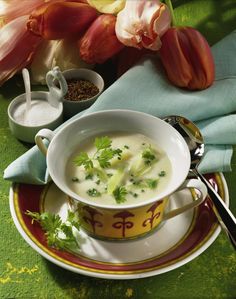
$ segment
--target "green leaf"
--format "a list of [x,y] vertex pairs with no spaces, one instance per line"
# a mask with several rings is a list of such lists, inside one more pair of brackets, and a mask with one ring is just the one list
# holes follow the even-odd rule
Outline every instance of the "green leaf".
[[65,222],[63,222],[59,215],[53,214],[47,212],[41,213],[27,211],[25,215],[31,216],[33,220],[37,221],[45,232],[45,235],[47,239],[47,244],[52,247],[63,250],[76,246],[77,248],[78,244],[73,232],[73,228],[80,230],[80,223],[77,214],[73,212],[69,211],[68,212],[67,218]]
[[158,174],[161,178],[162,177],[166,176],[166,172],[163,170]]
[[85,176],[85,180],[92,180],[93,178],[93,174],[89,173]]
[[95,143],[94,143],[98,151],[104,149],[109,148],[111,146],[112,140],[107,136],[103,136],[105,137],[99,137],[95,138]]
[[87,192],[88,195],[92,197],[100,197],[101,195],[101,194],[97,189],[93,188],[91,190],[90,188]]
[[80,229],[80,220],[78,216],[78,213],[72,212],[73,211],[68,211],[67,221],[66,219],[67,223],[68,222],[78,230]]
[[118,149],[114,149],[113,152],[114,155],[118,155],[118,157],[121,157],[121,155],[123,151],[121,149],[117,148]]
[[148,188],[153,189],[155,189],[157,187],[158,181],[157,179],[146,179],[145,181],[148,187]]
[[84,165],[82,166],[84,166],[86,170],[88,170],[92,168],[93,168],[93,164],[92,160],[91,160],[86,152],[82,152],[74,159],[74,163],[78,166]]
[[100,168],[106,168],[110,166],[110,164],[109,160],[113,158],[114,154],[114,152],[111,148],[107,148],[106,150],[105,148],[97,158],[98,161],[100,166],[102,167]]
[[153,162],[156,158],[156,156],[154,150],[150,147],[146,149],[142,152],[142,158],[143,158],[146,165],[149,165],[153,163]]
[[113,195],[117,203],[122,203],[126,201],[126,196],[128,192],[127,191],[125,187],[123,186],[119,186],[121,187],[117,187],[113,192]]
[[54,232],[57,228],[61,226],[62,222],[62,221],[59,215],[51,214],[47,212],[40,214],[40,223],[44,231]]

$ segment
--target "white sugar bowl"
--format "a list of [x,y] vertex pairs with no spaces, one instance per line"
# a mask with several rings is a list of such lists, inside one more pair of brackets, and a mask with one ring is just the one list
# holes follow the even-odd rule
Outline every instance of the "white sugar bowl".
[[26,111],[26,94],[22,94],[18,96],[12,100],[8,107],[8,120],[10,129],[13,135],[18,139],[25,142],[30,143],[34,143],[34,138],[38,131],[43,128],[47,128],[53,130],[60,125],[63,121],[63,104],[59,102],[57,107],[52,107],[48,101],[48,97],[49,93],[42,91],[32,91],[31,94],[31,105],[29,111]]

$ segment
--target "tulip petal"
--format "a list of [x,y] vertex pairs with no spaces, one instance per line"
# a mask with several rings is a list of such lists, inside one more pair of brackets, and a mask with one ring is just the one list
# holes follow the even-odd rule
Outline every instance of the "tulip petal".
[[41,6],[32,13],[28,22],[27,25],[30,31],[41,36],[45,39],[53,40],[58,39],[62,39],[75,36],[80,36],[86,31],[89,26],[97,16],[97,11],[89,5],[83,3],[75,2],[58,2],[52,3],[48,2]]
[[111,14],[116,14],[123,9],[125,4],[125,0],[88,0],[88,4],[97,9],[100,13]]
[[42,41],[42,38],[36,36],[27,30],[26,25],[27,20],[29,16],[22,16],[10,22],[4,26],[0,30],[0,45],[1,43],[0,52],[0,84],[2,84],[8,79],[13,76],[16,72],[20,70],[26,66],[30,63],[35,52],[38,47]]
[[0,18],[2,18],[3,19],[5,23],[7,23],[19,17],[24,15],[28,15],[35,9],[44,3],[44,0],[18,0],[13,0],[5,2],[4,8],[0,10]]
[[124,45],[120,43],[116,36],[115,32],[115,28],[116,18],[114,15],[104,15],[99,16],[93,23],[87,31],[81,40],[78,46],[79,46],[81,58],[88,63],[102,63],[120,51],[124,46]]
[[116,28],[115,28],[117,37],[124,45],[139,48],[137,49],[145,48],[153,50],[158,50],[161,46],[160,36],[162,36],[166,30],[170,27],[171,22],[171,18],[169,10],[167,6],[163,4],[158,0],[152,0],[148,1],[144,0],[133,0],[131,1],[126,1],[125,7],[122,11],[118,13],[117,17]]
[[204,89],[210,86],[214,80],[214,62],[210,47],[204,37],[196,30],[190,27],[181,27],[177,28],[171,28],[162,36],[162,46],[160,50],[160,57],[169,79],[176,86],[187,88],[191,90]]

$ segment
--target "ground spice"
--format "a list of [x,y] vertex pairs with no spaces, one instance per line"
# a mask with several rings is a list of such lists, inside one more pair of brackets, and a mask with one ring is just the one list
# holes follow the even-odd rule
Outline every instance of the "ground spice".
[[69,80],[67,81],[68,87],[68,91],[66,95],[65,94],[65,99],[69,101],[82,101],[90,98],[98,94],[99,90],[94,84],[89,81],[85,80],[77,79],[79,80],[74,79],[73,80]]

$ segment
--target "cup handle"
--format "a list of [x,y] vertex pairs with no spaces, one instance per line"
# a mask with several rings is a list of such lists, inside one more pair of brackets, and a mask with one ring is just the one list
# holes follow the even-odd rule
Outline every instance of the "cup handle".
[[[198,206],[199,205],[204,201],[208,193],[205,184],[200,181],[201,180],[195,179],[188,179],[190,180],[186,180],[176,192],[180,191],[186,188],[190,189],[191,192],[194,200],[190,203],[185,205],[182,207],[172,210],[168,212],[164,215],[163,220],[167,220],[172,218],[188,210]],[[191,189],[196,189],[198,190],[200,194],[199,195],[195,192],[191,191]]]
[[[68,86],[66,80],[63,75],[59,68],[60,67],[54,67],[52,70],[47,72],[46,77],[46,82],[49,89],[49,95],[48,99],[52,106],[57,106],[58,102],[62,101],[63,97],[65,96],[68,91]],[[57,85],[55,85],[55,79],[57,80],[60,86],[60,88],[59,89]]]
[[43,140],[43,138],[45,138],[50,142],[53,138],[55,134],[56,133],[52,133],[54,132],[48,129],[41,129],[35,136],[35,142],[41,152],[46,156],[47,154],[47,148],[44,143]]

